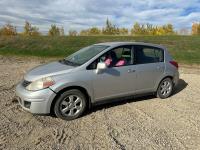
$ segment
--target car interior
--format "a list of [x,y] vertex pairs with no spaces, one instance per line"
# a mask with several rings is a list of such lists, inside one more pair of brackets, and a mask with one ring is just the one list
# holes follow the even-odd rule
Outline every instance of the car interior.
[[139,45],[135,45],[134,47],[134,51],[135,53],[133,57],[131,52],[132,48],[132,46],[122,46],[109,51],[103,55],[95,61],[89,66],[88,65],[87,69],[96,69],[97,64],[100,62],[104,62],[107,66],[108,67],[117,67],[124,66],[132,64],[132,59],[134,56],[134,60],[133,61],[137,64],[144,64],[151,63],[162,62],[163,60],[163,51],[160,49],[159,49],[152,47],[143,46]]

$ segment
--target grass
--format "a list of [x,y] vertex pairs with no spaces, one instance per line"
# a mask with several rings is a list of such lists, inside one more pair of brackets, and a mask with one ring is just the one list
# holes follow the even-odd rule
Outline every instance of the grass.
[[50,37],[46,36],[34,37],[27,37],[18,36],[14,37],[0,37],[0,55],[11,55],[28,56],[51,57],[65,57],[70,54],[78,50],[83,47],[96,43],[104,42],[117,41],[139,41],[152,43],[161,44],[167,47],[169,51],[174,58],[176,60],[180,63],[189,64],[200,64],[200,36],[89,36],[67,37],[69,36],[61,37]]

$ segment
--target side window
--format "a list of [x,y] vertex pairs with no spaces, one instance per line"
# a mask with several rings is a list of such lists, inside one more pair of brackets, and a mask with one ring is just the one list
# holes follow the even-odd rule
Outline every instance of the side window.
[[92,69],[96,69],[97,64],[100,62],[104,62],[109,67],[117,67],[124,66],[132,64],[132,55],[131,50],[132,52],[132,46],[122,46],[115,48],[107,52],[101,56],[87,67],[87,69],[91,70]]
[[134,48],[136,55],[136,63],[139,64],[154,63],[159,62],[163,62],[164,54],[163,50],[155,47],[141,46],[140,44],[139,46],[135,46]]

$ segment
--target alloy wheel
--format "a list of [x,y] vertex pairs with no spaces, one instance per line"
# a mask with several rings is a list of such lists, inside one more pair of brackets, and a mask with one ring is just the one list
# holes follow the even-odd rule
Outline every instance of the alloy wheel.
[[74,116],[78,114],[81,110],[83,106],[83,102],[81,98],[79,96],[75,95],[70,95],[65,98],[63,100],[60,104],[60,113],[61,111],[62,115],[67,116]]
[[160,89],[160,93],[164,96],[166,96],[170,94],[172,90],[172,83],[170,81],[166,80],[164,80],[161,84]]

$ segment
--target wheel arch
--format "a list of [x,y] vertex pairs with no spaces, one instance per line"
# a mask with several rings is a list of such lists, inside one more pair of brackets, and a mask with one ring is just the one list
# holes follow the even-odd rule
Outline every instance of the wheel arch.
[[[156,92],[160,84],[164,79],[169,78],[172,80],[172,83],[173,81],[173,76],[172,75],[169,75],[162,77],[159,81],[156,86]],[[175,83],[173,83],[173,84],[174,84]]]
[[168,75],[163,76],[159,79],[161,80],[158,80],[155,86],[154,91],[156,92],[159,86],[163,79],[164,80],[166,78],[170,78],[174,84],[173,80],[173,76],[168,74]]
[[54,113],[53,106],[54,106],[56,101],[60,95],[64,92],[69,90],[76,89],[82,92],[86,97],[87,108],[89,108],[90,110],[91,106],[91,97],[88,92],[84,87],[80,86],[69,86],[67,87],[66,87],[57,92],[55,97],[51,103],[50,108],[50,113],[54,114],[52,113]]

